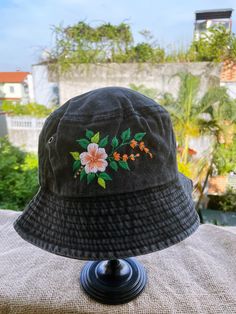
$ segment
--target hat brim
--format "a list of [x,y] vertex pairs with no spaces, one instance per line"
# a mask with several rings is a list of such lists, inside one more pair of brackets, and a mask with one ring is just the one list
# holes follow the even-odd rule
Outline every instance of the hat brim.
[[141,191],[96,197],[82,197],[75,199],[59,197],[41,188],[14,223],[14,228],[22,238],[40,248],[59,255],[82,260],[102,260],[129,257],[146,254],[169,247],[183,240],[189,236],[198,228],[200,221],[191,196],[192,190],[192,181],[179,172],[178,178],[170,183],[159,187],[149,188]]

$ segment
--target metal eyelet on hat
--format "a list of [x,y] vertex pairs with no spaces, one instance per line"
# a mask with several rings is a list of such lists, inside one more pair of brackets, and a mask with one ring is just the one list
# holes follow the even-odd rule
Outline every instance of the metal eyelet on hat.
[[54,137],[53,136],[49,138],[48,143],[50,144],[52,141],[53,143]]

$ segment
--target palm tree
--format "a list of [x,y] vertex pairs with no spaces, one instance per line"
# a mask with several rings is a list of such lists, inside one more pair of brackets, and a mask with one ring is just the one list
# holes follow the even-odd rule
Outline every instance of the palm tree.
[[[188,72],[180,72],[174,75],[180,77],[180,86],[178,95],[176,100],[170,93],[165,93],[162,99],[159,100],[171,114],[174,124],[175,131],[180,145],[183,146],[182,156],[182,163],[187,164],[188,160],[189,142],[191,137],[196,137],[212,129],[213,125],[218,124],[219,130],[223,130],[223,125],[227,128],[227,124],[221,120],[223,114],[229,106],[230,100],[226,90],[224,87],[211,87],[199,100],[198,96],[200,87],[200,76],[195,76]],[[221,109],[219,115],[219,108]],[[216,111],[215,107],[218,108]],[[230,106],[231,110],[233,110]]]
[[[183,148],[182,153],[177,155],[178,160],[178,164],[180,171],[191,177],[194,181],[195,188],[199,195],[196,209],[198,209],[200,203],[209,177],[212,173],[214,163],[216,147],[223,142],[227,145],[232,142],[235,130],[236,112],[236,102],[230,98],[225,87],[215,86],[208,89],[204,95],[200,98],[198,96],[200,88],[200,77],[187,72],[181,72],[174,75],[180,77],[180,86],[177,99],[170,93],[165,93],[159,96],[155,90],[142,86],[130,86],[134,89],[147,95],[155,99],[169,111],[171,115],[177,139],[179,143]],[[203,134],[209,134],[213,136],[212,150],[208,154],[193,162],[189,157],[189,141],[191,137],[197,137]]]
[[210,88],[207,93],[205,98],[203,98],[203,102],[211,102],[212,106],[208,107],[206,111],[208,117],[207,121],[203,119],[200,122],[201,128],[206,132],[213,134],[215,139],[216,144],[224,144],[228,146],[232,144],[235,132],[236,112],[236,100],[231,99],[227,93],[226,87],[219,87],[217,88]]

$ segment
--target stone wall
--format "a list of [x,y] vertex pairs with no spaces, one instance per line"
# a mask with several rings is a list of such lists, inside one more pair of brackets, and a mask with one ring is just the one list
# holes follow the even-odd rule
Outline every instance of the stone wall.
[[[208,87],[216,84],[220,85],[220,71],[222,64],[216,64],[208,62],[192,62],[190,63],[176,63],[154,64],[122,64],[82,64],[65,75],[61,75],[59,79],[60,103],[62,104],[72,97],[79,95],[96,88],[108,86],[119,86],[128,87],[132,83],[136,85],[145,85],[146,87],[156,89],[158,94],[169,92],[176,96],[178,92],[180,79],[175,74],[182,71],[187,71],[195,75],[201,76],[201,85],[199,97],[205,92]],[[50,73],[49,77],[50,80],[55,81],[54,73]]]

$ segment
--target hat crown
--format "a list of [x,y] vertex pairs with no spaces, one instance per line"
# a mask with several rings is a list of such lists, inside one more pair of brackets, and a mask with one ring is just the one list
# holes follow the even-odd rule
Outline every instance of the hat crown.
[[97,118],[106,116],[108,119],[110,115],[122,115],[130,113],[138,113],[153,106],[161,112],[166,112],[166,110],[152,99],[140,93],[130,89],[122,87],[106,87],[102,88],[99,88],[73,98],[69,100],[69,104],[64,112],[63,117],[67,117],[71,118],[71,116],[78,118],[82,116],[91,117]]
[[176,160],[176,144],[171,121],[168,112],[153,100],[139,93],[126,88],[116,87],[107,87],[98,89],[73,98],[56,110],[47,118],[39,137],[39,178],[41,187],[63,197],[77,197],[107,195],[137,191],[151,187],[160,186],[176,179],[178,175]]

